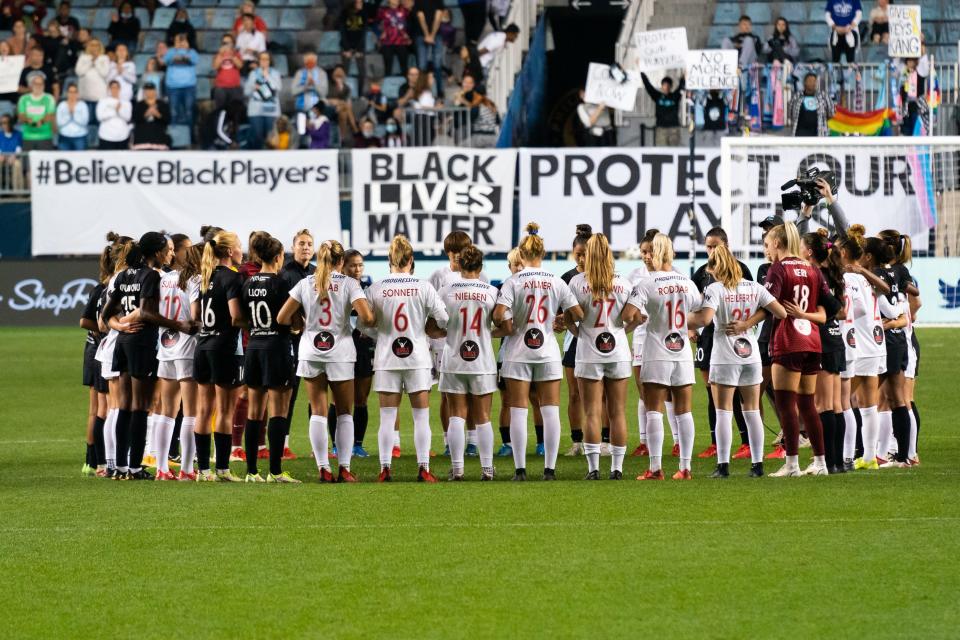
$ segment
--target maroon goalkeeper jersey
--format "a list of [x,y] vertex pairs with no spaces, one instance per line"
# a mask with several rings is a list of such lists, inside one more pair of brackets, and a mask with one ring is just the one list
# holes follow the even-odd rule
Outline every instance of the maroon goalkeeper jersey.
[[[780,303],[791,302],[807,312],[815,312],[822,297],[829,295],[829,290],[819,268],[799,258],[790,257],[772,264],[766,276],[765,286]],[[819,327],[807,320],[788,317],[783,320],[774,319],[771,352],[773,357],[793,353],[810,352],[821,353],[821,345]]]

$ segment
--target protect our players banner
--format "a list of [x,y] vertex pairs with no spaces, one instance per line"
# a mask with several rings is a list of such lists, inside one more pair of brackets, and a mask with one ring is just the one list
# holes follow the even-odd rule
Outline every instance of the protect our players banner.
[[352,151],[352,246],[360,250],[386,249],[396,234],[406,235],[417,250],[442,248],[444,237],[451,231],[460,230],[466,232],[480,249],[487,251],[509,251],[512,238],[514,177],[517,153],[515,149],[410,148],[397,149],[367,149]]
[[111,230],[134,237],[153,229],[197,235],[201,224],[214,224],[238,233],[244,241],[252,230],[264,229],[288,244],[297,230],[307,227],[325,238],[339,238],[341,234],[337,151],[250,152],[36,152],[30,152],[32,211],[32,255],[95,254],[102,250],[106,233]]

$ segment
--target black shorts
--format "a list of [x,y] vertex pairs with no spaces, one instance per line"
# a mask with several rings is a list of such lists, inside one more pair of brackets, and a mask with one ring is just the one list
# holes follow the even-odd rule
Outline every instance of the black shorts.
[[101,369],[100,364],[95,358],[97,346],[90,343],[86,343],[84,351],[82,382],[83,386],[92,387],[96,388]]
[[373,363],[375,348],[375,342],[367,338],[359,338],[354,337],[354,341],[356,350],[357,357],[355,365],[355,378],[368,378],[374,376]]
[[832,374],[838,374],[845,371],[846,367],[846,355],[845,351],[822,353],[822,370]]
[[768,367],[772,366],[772,360],[769,349],[769,342],[758,342],[758,349],[760,353],[762,366],[764,367]]
[[291,363],[294,359],[287,349],[265,349],[249,348],[246,353],[243,371],[243,381],[248,387],[255,388],[281,389],[291,387],[294,377]]
[[567,351],[563,354],[562,363],[562,367],[573,369],[576,365],[576,351],[578,339],[577,336],[574,336]]
[[202,350],[198,349],[195,353],[194,364],[194,378],[198,384],[212,384],[223,387],[236,387],[243,384],[243,356],[237,356],[233,351],[227,352],[212,350]]
[[705,332],[700,335],[696,344],[696,349],[694,359],[694,365],[696,369],[703,370],[709,370],[711,356],[713,343],[713,331],[709,333]]
[[122,343],[118,341],[115,347],[112,368],[119,373],[126,373],[136,379],[155,379],[157,375],[158,363],[156,348],[146,347],[142,345],[126,342]]
[[903,372],[907,369],[908,363],[908,355],[906,345],[891,344],[888,340],[886,354],[886,374],[894,374]]
[[814,352],[798,352],[773,356],[773,363],[782,366],[787,369],[794,372],[798,372],[804,375],[812,375],[818,373],[821,369],[821,362],[822,354]]

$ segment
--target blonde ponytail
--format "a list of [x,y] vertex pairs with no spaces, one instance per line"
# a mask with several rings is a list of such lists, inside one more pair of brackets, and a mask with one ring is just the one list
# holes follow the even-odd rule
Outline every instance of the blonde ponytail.
[[541,260],[545,253],[544,244],[542,239],[539,235],[539,225],[534,222],[529,222],[526,226],[527,235],[521,240],[518,248],[522,259],[526,262]]
[[593,235],[587,240],[586,245],[584,269],[587,281],[590,287],[593,300],[603,300],[610,296],[613,289],[614,267],[614,259],[606,238],[601,232]]
[[734,289],[739,283],[742,278],[742,271],[738,262],[725,244],[721,244],[716,247],[708,261],[708,267],[716,280],[722,284],[727,289]]
[[209,289],[213,273],[219,261],[228,258],[239,245],[239,238],[235,233],[221,230],[205,243],[200,267],[201,281],[201,292],[206,293]]
[[321,243],[317,253],[317,269],[315,275],[315,290],[320,300],[328,299],[329,293],[329,286],[332,274],[338,265],[342,264],[344,257],[344,249],[341,243],[335,240],[328,240]]
[[402,235],[396,235],[393,239],[390,246],[388,254],[390,265],[397,268],[403,268],[412,262],[413,258],[413,249],[408,239]]
[[657,271],[663,271],[664,265],[671,265],[675,255],[673,246],[669,236],[658,232],[653,238],[651,244],[651,262]]
[[769,232],[771,238],[779,243],[786,256],[800,257],[801,251],[801,237],[795,224],[791,222],[785,222],[784,224],[773,227]]

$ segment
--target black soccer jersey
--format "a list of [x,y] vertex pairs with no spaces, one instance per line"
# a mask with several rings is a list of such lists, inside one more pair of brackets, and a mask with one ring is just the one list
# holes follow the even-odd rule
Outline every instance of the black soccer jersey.
[[[103,294],[105,290],[105,285],[101,284],[97,284],[89,295],[88,300],[82,313],[82,318],[97,323],[103,303]],[[102,338],[102,335],[98,332],[88,330],[86,339],[86,343],[97,346]]]
[[242,289],[242,278],[238,273],[227,267],[221,265],[214,269],[208,289],[200,295],[200,316],[201,327],[199,332],[197,348],[201,350],[220,350],[233,353],[237,348],[240,329],[233,326],[228,301],[241,298]]
[[[911,281],[909,271],[902,265],[891,265],[876,269],[874,273],[890,286],[891,292],[885,295],[887,301],[891,307],[881,306],[880,311],[884,319],[895,319],[889,317],[884,312],[885,308],[888,312],[895,305],[899,310],[900,296],[906,296],[904,290]],[[906,348],[906,335],[902,328],[884,330],[888,350],[892,347]]]
[[573,278],[580,273],[576,267],[575,267],[561,275],[561,279],[568,285]]
[[[115,287],[111,295],[111,300],[119,306],[119,316],[125,316],[139,309],[146,300],[156,299],[159,308],[160,287],[161,273],[150,267],[144,266],[137,268],[129,268],[118,275],[115,281]],[[158,344],[159,326],[145,323],[143,327],[138,333],[120,333],[117,338],[118,344],[131,344],[156,349]]]
[[286,280],[277,274],[258,273],[249,277],[243,286],[242,297],[244,312],[249,322],[249,348],[269,348],[278,343],[289,345],[289,327],[277,323],[277,317],[281,309],[289,297],[289,286]]
[[[763,323],[758,338],[758,342],[763,343],[770,343],[772,334],[773,318],[769,314]],[[758,284],[765,284],[766,275],[772,263],[763,263],[758,267],[757,280]]]
[[[845,350],[840,323],[834,315],[830,316],[825,324],[819,326],[819,330],[821,341],[821,349],[822,353],[835,353]],[[821,272],[825,280],[830,284],[829,273],[821,266]],[[833,291],[831,286],[831,292]]]

